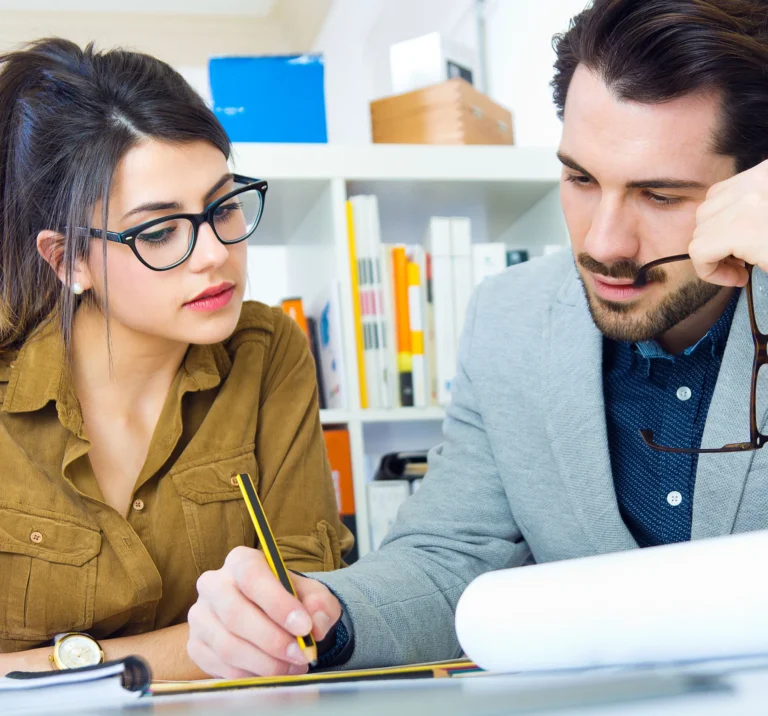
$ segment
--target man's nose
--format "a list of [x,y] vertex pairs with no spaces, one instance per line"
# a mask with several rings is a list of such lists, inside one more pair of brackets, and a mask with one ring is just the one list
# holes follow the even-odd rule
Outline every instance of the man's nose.
[[596,260],[607,265],[623,259],[632,259],[638,254],[639,244],[635,221],[631,211],[618,196],[613,196],[604,194],[594,215],[584,243],[584,250]]

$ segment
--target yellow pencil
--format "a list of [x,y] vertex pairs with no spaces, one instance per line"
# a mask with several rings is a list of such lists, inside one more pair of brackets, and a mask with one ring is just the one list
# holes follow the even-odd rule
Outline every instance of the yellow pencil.
[[[251,478],[246,472],[236,475],[239,485],[258,537],[260,544],[272,572],[286,590],[294,596],[298,596],[292,583],[287,569],[281,555]],[[313,636],[309,634],[305,636],[297,636],[298,644],[311,666],[317,665],[317,649]]]

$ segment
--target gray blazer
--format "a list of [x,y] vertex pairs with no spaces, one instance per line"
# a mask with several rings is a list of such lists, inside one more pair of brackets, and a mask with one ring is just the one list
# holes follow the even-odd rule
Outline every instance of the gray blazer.
[[[380,549],[345,571],[311,575],[323,581],[340,597],[354,624],[356,647],[348,667],[383,665],[451,658],[461,654],[453,624],[456,601],[471,580],[485,571],[638,548],[619,513],[610,465],[602,387],[602,337],[591,319],[570,251],[519,265],[483,283],[473,295],[460,345],[455,387],[443,428],[445,442],[430,452],[429,471],[421,489],[401,509],[394,529]],[[768,448],[750,453],[701,455],[698,462],[693,509],[692,539],[768,528]],[[748,439],[749,390],[753,349],[744,293],[737,307],[704,432],[702,446],[717,446]]]

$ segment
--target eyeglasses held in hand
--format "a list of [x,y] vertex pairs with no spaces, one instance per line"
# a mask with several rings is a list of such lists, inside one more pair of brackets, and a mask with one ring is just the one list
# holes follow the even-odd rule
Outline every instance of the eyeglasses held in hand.
[[[768,441],[768,437],[759,431],[757,423],[757,382],[760,368],[768,363],[768,335],[760,331],[754,306],[753,265],[744,264],[749,276],[746,287],[750,324],[754,347],[754,354],[751,379],[750,406],[750,441],[727,444],[720,448],[679,448],[657,445],[653,439],[653,430],[641,429],[640,433],[646,445],[656,450],[671,453],[693,454],[712,453],[741,452],[760,449]],[[633,283],[635,287],[646,286],[648,272],[659,265],[691,259],[688,254],[681,254],[655,260],[644,265],[640,268]]]

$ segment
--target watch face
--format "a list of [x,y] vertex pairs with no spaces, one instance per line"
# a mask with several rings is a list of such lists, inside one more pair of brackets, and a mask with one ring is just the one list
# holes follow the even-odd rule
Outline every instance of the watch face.
[[58,659],[66,668],[71,669],[98,664],[101,659],[100,647],[91,639],[87,637],[79,635],[71,635],[62,639],[58,646]]

